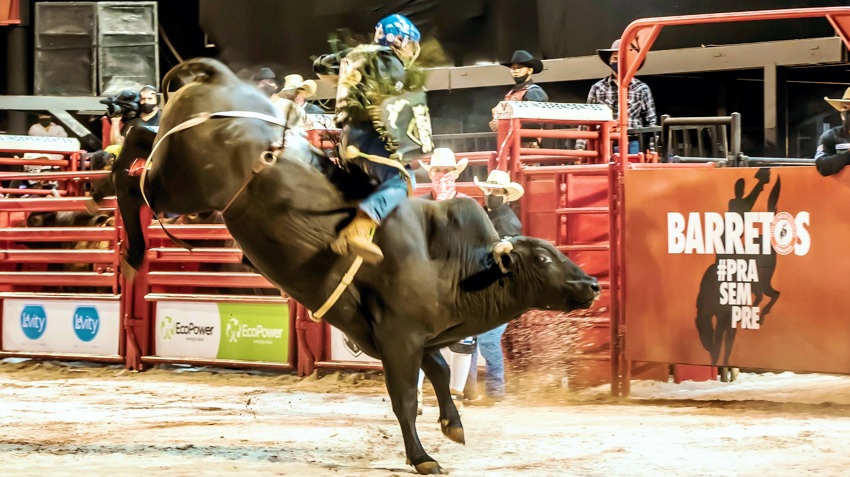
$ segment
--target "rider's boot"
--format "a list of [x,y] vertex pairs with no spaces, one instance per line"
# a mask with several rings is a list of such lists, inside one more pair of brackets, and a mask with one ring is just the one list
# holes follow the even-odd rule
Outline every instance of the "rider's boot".
[[356,255],[362,257],[364,262],[369,263],[379,263],[383,258],[383,254],[381,250],[372,240],[378,224],[371,218],[362,211],[358,211],[357,216],[344,228],[340,232],[338,238],[331,243],[331,249],[336,253],[340,255]]

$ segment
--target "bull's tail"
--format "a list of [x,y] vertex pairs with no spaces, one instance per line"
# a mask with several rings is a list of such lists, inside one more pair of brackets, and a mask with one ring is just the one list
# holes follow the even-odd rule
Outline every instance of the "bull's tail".
[[226,66],[217,60],[210,58],[195,58],[182,62],[168,71],[163,79],[161,91],[162,91],[164,102],[167,102],[171,84],[176,77],[183,83],[176,89],[192,82],[201,82],[215,84],[228,84],[238,80],[234,73]]

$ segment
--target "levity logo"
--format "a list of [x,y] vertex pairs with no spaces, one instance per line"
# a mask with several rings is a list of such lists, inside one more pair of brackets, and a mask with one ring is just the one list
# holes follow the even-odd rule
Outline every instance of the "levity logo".
[[259,324],[252,326],[240,323],[238,318],[231,316],[228,320],[226,326],[226,335],[229,343],[235,343],[243,339],[254,339],[253,342],[261,342],[262,340],[279,339],[283,336],[283,328],[271,328],[265,327]]
[[73,317],[73,325],[75,333],[80,340],[86,342],[92,341],[98,334],[100,327],[100,319],[99,314],[96,308],[92,306],[78,306],[75,310]]
[[806,255],[811,248],[811,237],[808,230],[810,219],[810,212],[802,211],[795,215],[785,212],[728,212],[722,213],[712,212],[683,214],[675,212],[668,213],[668,254],[698,254],[771,255],[771,248],[781,255],[794,254],[800,256]]
[[37,340],[44,334],[47,324],[47,318],[45,310],[42,305],[25,305],[21,311],[20,320],[22,330],[26,337],[32,340]]

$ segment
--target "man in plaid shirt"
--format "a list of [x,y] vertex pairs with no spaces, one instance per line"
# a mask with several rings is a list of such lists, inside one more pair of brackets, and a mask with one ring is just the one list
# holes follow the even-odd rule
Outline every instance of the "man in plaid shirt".
[[[620,43],[619,39],[612,44],[610,49],[598,49],[597,53],[601,60],[607,64],[612,69],[613,73],[597,82],[590,89],[587,100],[587,104],[604,104],[609,106],[613,112],[615,119],[619,119],[618,86],[617,78],[618,54]],[[631,81],[628,90],[628,129],[657,126],[657,118],[654,100],[649,86],[636,78]],[[628,154],[637,154],[639,146],[638,140],[630,140]],[[576,149],[584,149],[586,145],[585,140],[579,140],[576,145]]]

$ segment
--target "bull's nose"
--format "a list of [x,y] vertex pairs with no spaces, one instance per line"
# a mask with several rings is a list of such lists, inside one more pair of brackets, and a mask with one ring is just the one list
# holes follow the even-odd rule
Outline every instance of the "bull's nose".
[[597,295],[601,293],[601,288],[597,279],[592,277],[590,287],[593,291]]

